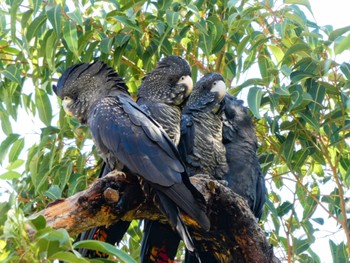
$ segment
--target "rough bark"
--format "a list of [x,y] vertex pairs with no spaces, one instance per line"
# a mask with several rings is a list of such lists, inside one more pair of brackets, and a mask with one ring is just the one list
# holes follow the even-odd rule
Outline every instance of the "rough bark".
[[[204,196],[207,203],[207,214],[211,222],[211,228],[209,232],[202,231],[197,223],[188,216],[183,215],[184,222],[189,228],[193,236],[205,250],[210,249],[215,255],[219,262],[255,262],[264,263],[279,262],[273,253],[273,249],[268,243],[264,233],[257,223],[245,200],[220,183],[212,180],[205,176],[190,177],[193,184]],[[47,221],[47,225],[57,228],[65,228],[71,235],[78,234],[93,227],[101,225],[109,225],[119,220],[130,221],[134,219],[150,219],[165,222],[168,221],[153,204],[151,200],[146,200],[137,181],[130,181],[122,172],[111,172],[110,174],[98,180],[86,190],[65,199],[60,199],[50,204],[43,210],[33,216],[43,215]],[[119,199],[123,199],[123,208],[117,205]],[[29,233],[34,231],[28,228]]]

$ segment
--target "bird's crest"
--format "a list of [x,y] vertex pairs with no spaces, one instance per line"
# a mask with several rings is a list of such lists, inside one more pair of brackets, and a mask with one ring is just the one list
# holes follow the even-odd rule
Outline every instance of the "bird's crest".
[[168,57],[164,57],[160,62],[159,61],[155,69],[148,73],[146,75],[143,79],[143,81],[153,75],[160,75],[166,73],[168,74],[170,69],[172,74],[191,75],[191,68],[189,64],[186,60],[179,56],[166,56]]
[[[90,64],[86,63],[82,63],[76,64],[68,68],[59,79],[57,85],[53,87],[54,92],[61,98],[63,97],[65,92],[69,93],[71,89],[75,89],[79,84],[83,85],[83,88],[91,87],[98,88],[102,88],[102,86],[104,90],[109,90],[115,88],[123,91],[128,92],[128,88],[122,78],[118,75],[116,71],[103,62],[101,61],[96,61]],[[84,86],[84,83],[92,83],[96,85],[88,85]]]

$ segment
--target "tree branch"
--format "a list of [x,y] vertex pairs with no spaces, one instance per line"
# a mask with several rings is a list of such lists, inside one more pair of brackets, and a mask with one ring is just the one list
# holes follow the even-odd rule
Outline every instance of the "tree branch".
[[[193,184],[204,196],[207,203],[207,214],[211,222],[211,228],[209,232],[202,230],[196,222],[186,215],[182,214],[185,223],[189,228],[193,237],[202,248],[208,247],[220,262],[255,262],[264,263],[279,262],[273,253],[273,249],[268,243],[262,230],[257,223],[245,200],[220,183],[212,180],[205,176],[198,175],[190,178]],[[96,226],[112,224],[119,220],[130,221],[134,219],[148,219],[160,221],[166,224],[167,220],[151,201],[146,199],[137,181],[131,180],[123,173],[114,171],[93,183],[88,189],[65,199],[60,199],[50,204],[43,210],[32,216],[44,215],[48,226],[55,228],[65,228],[72,236]],[[123,208],[117,203],[122,199],[123,203]],[[28,229],[30,234],[34,234],[32,229]]]

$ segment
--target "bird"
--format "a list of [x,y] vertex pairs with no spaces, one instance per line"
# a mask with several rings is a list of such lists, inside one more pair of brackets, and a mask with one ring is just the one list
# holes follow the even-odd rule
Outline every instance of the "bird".
[[144,77],[140,86],[138,87],[137,102],[141,107],[148,111],[151,116],[161,125],[168,135],[173,141],[175,145],[178,145],[180,138],[180,125],[182,109],[193,88],[193,82],[191,76],[191,68],[188,62],[180,56],[175,56],[167,56],[160,60],[156,68],[149,73]]
[[243,106],[243,101],[228,93],[226,93],[224,100],[225,102],[223,124],[222,140],[226,150],[226,157],[229,168],[223,179],[228,183],[228,187],[241,196],[246,200],[253,213],[258,220],[260,220],[263,212],[263,208],[266,201],[267,191],[264,178],[261,169],[257,154],[258,144],[254,124],[247,108]]
[[[186,166],[186,170],[190,176],[195,176],[199,174],[208,176],[212,179],[222,182],[224,176],[228,170],[225,147],[222,142],[222,120],[224,105],[224,97],[226,93],[226,87],[224,79],[221,74],[215,73],[208,73],[201,78],[196,84],[183,111],[181,122],[181,135],[178,149]],[[186,251],[185,262],[205,262],[209,263],[217,261],[213,254],[203,248],[200,244],[204,244],[204,241],[194,241],[197,248],[197,256],[192,255]]]
[[[222,101],[223,106],[221,124],[222,130],[220,135],[222,143],[225,149],[225,153],[228,170],[220,177],[212,177],[223,183],[233,191],[243,197],[247,202],[251,210],[257,219],[260,220],[263,211],[263,207],[266,200],[267,191],[264,179],[256,152],[258,148],[258,144],[254,125],[247,108],[243,106],[243,101],[238,99],[234,96],[226,92]],[[215,263],[220,262],[213,254],[213,249],[203,240],[198,242],[202,243],[195,246],[202,248],[198,251],[199,257],[209,263]],[[184,147],[192,144],[197,133],[191,136],[187,134],[194,134],[189,128],[184,129],[185,138],[182,133],[181,140],[185,140]],[[189,253],[186,253],[185,263],[199,263],[198,259]],[[183,119],[188,119],[182,124],[189,123],[189,118],[184,115]],[[184,151],[179,150],[182,155]],[[216,125],[220,125],[218,120]],[[201,148],[206,148],[204,144]]]
[[[193,88],[193,82],[191,76],[191,68],[188,62],[180,56],[174,56],[172,55],[162,58],[155,68],[144,77],[141,84],[138,88],[137,102],[143,109],[149,113],[151,117],[159,123],[177,147],[180,139],[180,125],[182,110],[185,103]],[[179,236],[169,225],[150,220],[143,220],[143,232],[144,234],[142,239],[140,256],[141,262],[169,262],[169,260],[174,260],[180,240]]]
[[53,90],[62,101],[62,105],[67,114],[76,117],[80,123],[88,126],[96,148],[109,170],[115,170],[124,171],[127,175],[137,179],[140,183],[146,196],[153,194],[159,208],[167,218],[170,224],[184,242],[187,249],[193,252],[195,250],[192,239],[180,215],[182,211],[195,220],[205,230],[209,230],[210,222],[201,203],[205,201],[202,195],[190,182],[183,163],[176,147],[161,126],[155,121],[136,103],[132,99],[128,91],[128,87],[121,77],[110,67],[100,61],[89,64],[81,63],[71,66],[62,74]]
[[223,101],[226,91],[226,86],[222,75],[215,73],[208,73],[197,82],[193,90],[183,111],[181,122],[181,137],[179,145],[179,151],[186,166],[186,170],[191,177],[198,174],[205,174],[216,180],[221,180],[228,170],[228,166],[226,160],[226,153],[225,148],[222,142],[222,129]]

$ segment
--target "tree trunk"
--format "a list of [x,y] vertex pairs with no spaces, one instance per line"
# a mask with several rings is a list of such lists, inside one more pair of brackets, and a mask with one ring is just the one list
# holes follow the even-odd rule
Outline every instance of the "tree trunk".
[[[182,214],[185,223],[189,228],[194,239],[202,246],[209,249],[220,262],[256,262],[263,263],[280,262],[274,255],[272,247],[268,243],[264,233],[257,223],[256,219],[244,199],[220,183],[212,180],[205,176],[198,175],[190,178],[194,186],[203,194],[207,204],[207,214],[211,223],[211,228],[209,232],[202,230],[196,222],[186,215]],[[138,183],[127,179],[124,173],[115,171],[99,179],[86,190],[65,199],[60,199],[50,204],[43,210],[33,215],[32,218],[42,214],[47,220],[47,225],[56,228],[64,228],[72,235],[78,234],[93,227],[103,225],[109,225],[119,220],[130,221],[134,219],[145,219],[158,220],[166,224],[167,220],[151,201],[146,199]],[[123,207],[116,205],[121,198],[123,198]],[[29,233],[33,235],[33,230],[28,228]]]

